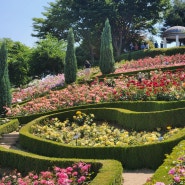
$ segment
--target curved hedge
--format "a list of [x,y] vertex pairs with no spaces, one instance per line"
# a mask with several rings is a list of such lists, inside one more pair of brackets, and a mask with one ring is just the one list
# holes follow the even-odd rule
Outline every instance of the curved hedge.
[[111,108],[119,108],[126,109],[139,112],[144,112],[159,111],[173,109],[180,108],[184,108],[185,106],[185,102],[184,100],[182,101],[138,101],[125,101],[113,102],[109,102],[93,104],[76,106],[68,108],[61,109],[54,111],[47,112],[36,114],[25,116],[20,116],[16,118],[19,120],[20,124],[25,124],[39,117],[46,115],[62,112],[72,110],[85,109],[90,108],[88,109],[96,108],[100,108],[104,107]]
[[18,119],[13,119],[8,122],[4,124],[0,125],[0,136],[3,134],[12,132],[18,129],[19,125],[19,123]]
[[[24,175],[31,171],[39,172],[45,170],[47,170],[55,165],[57,166],[64,167],[62,168],[67,167],[76,162],[82,161],[82,159],[66,159],[46,157],[37,155],[22,151],[10,149],[6,149],[2,147],[0,147],[0,163],[1,167],[8,167],[12,169],[16,169]],[[85,160],[83,159],[84,162],[89,163],[91,164],[91,168],[92,170],[96,175],[89,185],[95,185],[99,184],[104,185],[121,185],[122,183],[122,175],[123,171],[121,163],[117,161],[113,160],[90,160],[92,159]]]
[[[52,157],[78,158],[91,159],[114,159],[120,161],[124,167],[129,169],[148,168],[155,169],[162,163],[164,159],[166,154],[170,153],[172,149],[177,143],[185,138],[185,128],[179,133],[169,139],[169,140],[158,143],[138,146],[120,147],[85,147],[71,146],[52,141],[49,141],[35,136],[29,133],[31,125],[38,122],[47,117],[57,117],[61,120],[66,120],[66,118],[71,118],[75,114],[76,110],[71,111],[67,111],[59,113],[41,117],[32,121],[25,126],[20,130],[20,143],[23,148],[31,152]],[[184,119],[183,115],[185,108],[181,108],[161,111],[151,112],[135,112],[127,110],[122,109],[110,108],[98,108],[94,109],[86,109],[80,110],[86,113],[94,113],[97,119],[103,119],[107,121],[113,121],[120,125],[126,126],[126,128],[131,128],[137,131],[140,130],[152,130],[158,127],[165,127],[169,125],[174,126],[184,126]]]

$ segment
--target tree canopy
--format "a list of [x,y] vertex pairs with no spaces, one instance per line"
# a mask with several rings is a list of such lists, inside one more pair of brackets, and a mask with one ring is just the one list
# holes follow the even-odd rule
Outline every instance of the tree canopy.
[[31,51],[31,49],[20,42],[15,42],[8,38],[4,38],[3,40],[0,40],[0,43],[3,43],[3,41],[6,41],[6,45],[8,52],[7,62],[8,62],[9,77],[10,79],[11,85],[16,86],[24,85],[30,80],[28,76],[29,70],[29,62]]
[[179,0],[174,0],[174,2],[173,2],[171,7],[168,12],[167,10],[165,21],[165,22],[164,26],[166,27],[179,26],[185,26],[185,1]]
[[49,74],[56,74],[60,73],[64,71],[64,61],[66,50],[67,43],[65,41],[61,40],[60,40],[50,35],[52,34],[47,34],[45,38],[46,39],[39,39],[41,40],[37,43],[36,48],[34,48],[31,55],[30,64],[30,74],[33,76],[38,76],[43,75],[45,76]]
[[154,25],[159,21],[163,19],[163,15],[168,9],[170,5],[170,0],[123,0],[100,0],[58,0],[49,4],[50,5],[43,14],[46,18],[34,18],[33,21],[34,21],[33,26],[36,33],[32,35],[43,39],[48,32],[55,36],[59,39],[67,39],[67,32],[70,27],[73,28],[76,40],[76,41],[85,42],[87,47],[88,47],[91,55],[94,55],[95,48],[100,47],[100,43],[101,33],[103,29],[105,20],[108,18],[112,29],[112,38],[114,50],[116,57],[120,55],[122,50],[128,46],[130,42],[139,38],[143,32],[149,31],[150,32],[155,33],[155,29]]

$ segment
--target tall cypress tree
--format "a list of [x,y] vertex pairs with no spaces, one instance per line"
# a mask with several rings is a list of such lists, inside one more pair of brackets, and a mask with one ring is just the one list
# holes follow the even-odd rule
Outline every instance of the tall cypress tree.
[[4,114],[5,108],[4,110],[5,105],[6,107],[10,107],[11,105],[12,100],[11,87],[8,72],[7,54],[6,44],[7,43],[3,42],[0,49],[0,113],[1,115]]
[[102,73],[103,74],[108,74],[114,72],[115,68],[114,69],[115,60],[114,62],[113,49],[112,42],[111,29],[108,18],[105,22],[105,26],[102,33],[101,38],[100,56],[100,61],[99,66]]
[[64,70],[65,82],[68,84],[75,82],[77,77],[77,62],[75,53],[74,42],[74,36],[72,28],[70,28],[68,33],[67,42],[68,42],[67,47],[66,55],[65,60]]

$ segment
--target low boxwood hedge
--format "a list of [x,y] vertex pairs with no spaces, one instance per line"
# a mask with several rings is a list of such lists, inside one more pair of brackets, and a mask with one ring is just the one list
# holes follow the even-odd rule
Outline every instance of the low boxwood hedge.
[[182,46],[180,47],[164,48],[160,49],[162,48],[156,48],[144,50],[142,50],[131,52],[125,53],[116,58],[116,61],[129,60],[136,60],[148,57],[152,57],[153,58],[158,55],[173,56],[171,55],[180,54],[184,54],[185,52],[185,46]]
[[0,136],[3,134],[12,132],[18,129],[19,125],[19,123],[18,119],[11,119],[10,121],[1,125],[0,126]]
[[180,108],[184,108],[185,106],[185,101],[138,101],[121,101],[117,102],[108,102],[95,104],[83,105],[76,106],[69,108],[59,109],[59,110],[42,113],[25,116],[18,116],[17,119],[18,119],[20,124],[25,124],[39,117],[46,115],[63,112],[66,111],[82,109],[88,109],[105,107],[108,108],[119,108],[126,109],[138,112],[144,112],[159,111],[173,109]]
[[117,161],[113,160],[95,160],[87,159],[89,160],[79,159],[66,159],[46,157],[33,154],[22,151],[10,149],[7,149],[0,146],[0,166],[3,167],[9,168],[13,170],[16,169],[24,175],[25,175],[29,172],[34,171],[38,173],[41,171],[47,170],[52,167],[55,166],[63,167],[64,168],[69,166],[76,162],[82,161],[91,164],[91,169],[93,173],[94,171],[94,178],[89,185],[95,185],[99,184],[104,185],[121,185],[122,183],[122,177],[123,169],[121,163]]

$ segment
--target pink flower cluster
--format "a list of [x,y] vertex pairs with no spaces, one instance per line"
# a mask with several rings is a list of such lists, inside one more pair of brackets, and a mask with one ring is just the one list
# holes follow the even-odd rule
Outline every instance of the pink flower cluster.
[[[178,157],[177,161],[173,161],[173,165],[175,165],[169,170],[168,174],[170,177],[169,182],[170,180],[170,185],[184,185],[185,183],[185,156],[183,156],[179,158]],[[163,182],[157,182],[153,185],[165,185],[165,183]],[[150,178],[148,182],[150,183],[150,179],[151,180]]]
[[172,184],[175,185],[180,184],[178,185],[183,184],[185,184],[185,156],[180,157],[176,162],[176,165],[172,168],[170,169],[168,174],[169,174],[172,179]]
[[116,69],[115,73],[119,73],[135,71],[145,70],[152,69],[158,69],[173,66],[180,66],[185,65],[185,54],[175,54],[177,55],[167,56],[160,55],[153,58],[150,57],[142,59],[135,61],[127,62],[119,67],[120,68]]
[[103,79],[105,80],[99,83],[98,78],[89,85],[85,84],[80,84],[68,85],[68,87],[64,89],[55,91],[50,91],[46,96],[34,99],[25,104],[21,106],[18,105],[14,107],[9,111],[9,115],[21,115],[32,114],[40,112],[45,112],[62,108],[70,107],[79,105],[96,103],[103,102],[119,101],[132,100],[132,101],[137,100],[180,100],[185,99],[185,90],[183,84],[185,81],[185,70],[178,70],[174,72],[166,71],[167,72],[157,71],[153,71],[149,74],[143,76],[140,82],[136,76],[125,76],[121,75],[118,79]]
[[22,177],[20,173],[17,173],[15,170],[12,174],[4,176],[0,182],[0,185],[11,185],[15,184],[20,185],[57,185],[84,185],[89,183],[91,179],[91,175],[90,170],[91,165],[83,162],[79,162],[72,165],[72,167],[63,168],[57,167],[55,166],[52,171],[43,171],[38,175],[32,172],[29,173],[26,177]]
[[13,98],[12,103],[20,102],[25,100],[28,99],[36,98],[37,97],[43,93],[49,92],[52,88],[59,86],[63,86],[65,81],[64,74],[60,74],[56,75],[49,75],[44,78],[43,78],[40,80],[35,80],[30,83],[27,88],[17,88],[13,93]]

